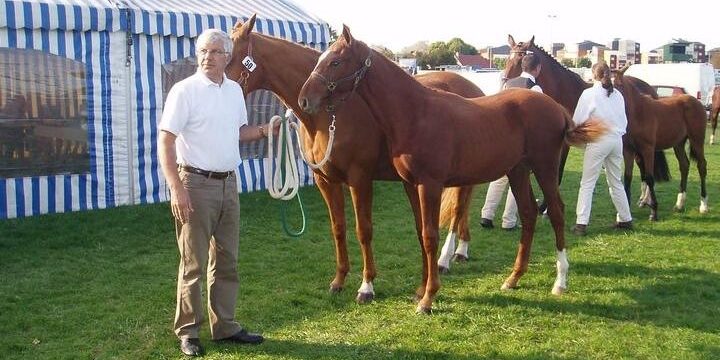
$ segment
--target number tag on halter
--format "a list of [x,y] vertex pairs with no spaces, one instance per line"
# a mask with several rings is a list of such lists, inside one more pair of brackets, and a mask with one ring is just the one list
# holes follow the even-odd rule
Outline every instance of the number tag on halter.
[[250,56],[246,56],[243,60],[242,63],[248,70],[248,71],[252,72],[256,69],[256,65],[253,60]]

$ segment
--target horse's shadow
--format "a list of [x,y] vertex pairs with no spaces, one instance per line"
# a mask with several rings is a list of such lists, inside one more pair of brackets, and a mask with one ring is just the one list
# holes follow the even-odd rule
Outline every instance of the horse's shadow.
[[[575,278],[587,276],[610,278],[621,278],[627,276],[639,276],[657,279],[649,282],[647,286],[637,288],[624,286],[619,280],[613,288],[606,290],[616,293],[623,293],[635,301],[631,304],[619,304],[592,302],[569,302],[559,298],[549,298],[545,300],[533,300],[499,294],[490,294],[477,297],[466,297],[457,300],[475,303],[479,301],[501,307],[517,305],[555,313],[573,313],[606,318],[621,321],[634,322],[640,325],[650,324],[671,328],[688,328],[712,334],[720,334],[720,324],[717,320],[720,315],[717,305],[718,293],[720,286],[720,274],[686,267],[675,267],[668,269],[613,263],[593,263],[575,262],[571,270]],[[591,291],[574,287],[573,291]]]

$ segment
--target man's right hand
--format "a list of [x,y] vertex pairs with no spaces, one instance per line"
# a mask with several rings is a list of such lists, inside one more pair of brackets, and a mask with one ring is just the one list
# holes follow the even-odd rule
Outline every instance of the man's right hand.
[[187,190],[182,186],[171,187],[171,208],[173,216],[181,223],[184,224],[188,222],[190,217],[190,214],[193,210],[192,206]]

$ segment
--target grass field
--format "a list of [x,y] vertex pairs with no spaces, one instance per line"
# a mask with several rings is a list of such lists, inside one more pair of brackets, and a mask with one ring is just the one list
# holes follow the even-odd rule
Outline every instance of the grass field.
[[[375,303],[363,306],[354,303],[355,291],[360,286],[361,260],[354,234],[348,235],[352,267],[345,292],[331,296],[327,289],[334,273],[334,253],[324,203],[314,187],[301,190],[309,221],[307,233],[296,240],[285,235],[279,221],[280,204],[265,192],[241,195],[240,292],[236,316],[249,330],[263,332],[267,342],[255,347],[212,343],[205,325],[201,334],[209,359],[702,359],[720,359],[720,207],[720,146],[708,147],[710,214],[699,215],[699,181],[692,163],[686,212],[672,213],[678,184],[677,163],[671,151],[667,152],[674,179],[657,187],[661,205],[659,223],[647,222],[648,210],[632,207],[636,228],[631,234],[610,230],[615,214],[602,176],[597,187],[588,237],[579,238],[567,231],[570,266],[569,292],[560,298],[549,294],[555,275],[554,241],[548,221],[540,218],[529,270],[516,291],[499,291],[513,264],[519,232],[480,229],[478,222],[486,186],[478,187],[471,212],[473,237],[469,263],[452,265],[451,274],[444,276],[432,316],[416,315],[410,298],[420,279],[420,254],[407,201],[399,183],[377,183],[374,218],[375,234],[374,246],[378,269]],[[174,312],[178,255],[167,205],[162,204],[0,221],[0,359],[153,359],[182,358],[170,326]],[[573,149],[562,188],[568,230],[573,223],[581,163],[580,151]]]

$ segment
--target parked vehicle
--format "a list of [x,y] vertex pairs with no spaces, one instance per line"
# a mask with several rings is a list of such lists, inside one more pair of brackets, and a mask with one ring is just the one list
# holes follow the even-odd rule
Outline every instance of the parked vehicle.
[[666,97],[687,94],[686,90],[682,87],[678,86],[660,85],[651,85],[656,91],[659,97]]
[[709,110],[712,94],[715,82],[715,73],[712,65],[707,63],[673,63],[671,64],[634,64],[626,71],[625,75],[637,77],[645,81],[651,85],[657,85],[674,86],[683,88],[687,94],[694,96]]

